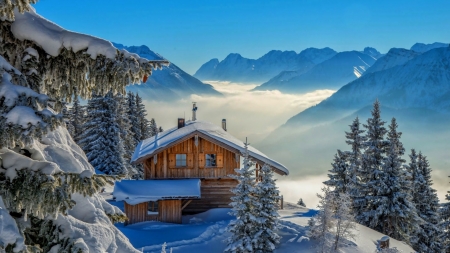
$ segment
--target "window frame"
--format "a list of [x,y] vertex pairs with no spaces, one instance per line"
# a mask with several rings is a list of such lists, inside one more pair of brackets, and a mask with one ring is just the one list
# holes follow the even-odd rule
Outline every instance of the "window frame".
[[[175,154],[175,167],[178,168],[186,168],[187,166],[187,158],[188,158],[186,153],[181,153],[179,154]],[[183,159],[178,159],[178,156],[184,156],[184,165],[178,165],[178,161],[183,161]]]
[[[215,153],[205,153],[205,158],[204,156],[205,162],[205,168],[217,168],[217,154]],[[214,157],[214,164],[216,165],[208,165],[208,161],[209,161],[211,160],[207,158],[208,156],[209,155],[213,155]]]
[[[156,201],[149,201],[147,205],[147,215],[159,215],[159,202],[158,200]],[[150,208],[150,205],[152,205],[152,208]]]

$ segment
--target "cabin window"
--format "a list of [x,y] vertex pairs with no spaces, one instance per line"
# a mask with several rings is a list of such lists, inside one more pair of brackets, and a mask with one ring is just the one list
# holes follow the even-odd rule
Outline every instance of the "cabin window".
[[176,154],[176,166],[179,167],[186,167],[187,163],[186,162],[187,158],[186,160],[186,154]]
[[146,214],[150,215],[154,215],[158,214],[158,201],[149,201],[148,204],[148,213]]
[[206,162],[206,167],[215,167],[217,166],[216,159],[216,154],[206,154],[205,160]]

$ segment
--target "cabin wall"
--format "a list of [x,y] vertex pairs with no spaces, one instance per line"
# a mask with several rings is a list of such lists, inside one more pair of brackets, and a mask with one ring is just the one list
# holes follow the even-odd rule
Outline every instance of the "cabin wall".
[[[195,137],[191,138],[171,147],[156,155],[144,161],[144,179],[151,179],[174,178],[227,178],[228,175],[235,174],[235,169],[240,167],[240,156],[216,144],[202,138],[198,136],[198,145],[195,145]],[[217,158],[217,166],[213,167],[205,167],[205,154],[216,154]],[[187,166],[183,167],[176,167],[175,156],[177,154],[186,154],[187,158]]]
[[231,198],[234,195],[231,191],[231,189],[235,188],[238,183],[237,180],[231,179],[201,179],[201,199],[192,200],[183,210],[183,214],[193,214],[203,212],[213,208],[230,208]]
[[134,205],[126,204],[128,203],[124,202],[124,211],[128,218],[128,220],[125,225],[141,222],[148,221],[158,221],[160,216],[156,215],[148,215],[148,202],[138,204]]
[[159,219],[161,222],[176,223],[182,223],[182,221],[181,200],[161,200],[163,201],[159,201]]
[[181,200],[160,200],[158,203],[158,215],[148,215],[148,202],[132,205],[128,204],[124,201],[124,205],[125,213],[128,218],[126,225],[147,221],[158,221],[172,223],[181,223],[182,221]]

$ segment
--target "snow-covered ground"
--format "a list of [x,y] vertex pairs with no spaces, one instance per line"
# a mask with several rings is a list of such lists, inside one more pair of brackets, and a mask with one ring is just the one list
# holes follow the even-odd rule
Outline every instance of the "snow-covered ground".
[[[226,246],[225,240],[230,235],[226,232],[226,228],[232,217],[227,213],[231,210],[227,208],[217,208],[200,214],[183,217],[183,224],[174,224],[158,222],[144,222],[126,226],[122,224],[116,224],[117,228],[128,237],[132,245],[143,252],[150,253],[159,253],[163,244],[166,243],[168,251],[172,248],[173,253],[182,252],[211,253],[222,253]],[[311,216],[315,215],[317,211],[286,202],[285,209],[278,212],[281,216],[279,234],[281,237],[281,242],[278,246],[275,252],[280,253],[315,252],[314,248],[316,244],[308,239],[306,235],[307,229],[307,223]],[[377,240],[381,239],[384,235],[366,227],[357,225],[357,232],[358,236],[355,240],[347,242],[345,247],[341,248],[341,252],[352,253],[375,252]],[[391,239],[390,245],[405,253],[414,252],[414,250],[404,243]],[[121,208],[120,202],[111,202]]]

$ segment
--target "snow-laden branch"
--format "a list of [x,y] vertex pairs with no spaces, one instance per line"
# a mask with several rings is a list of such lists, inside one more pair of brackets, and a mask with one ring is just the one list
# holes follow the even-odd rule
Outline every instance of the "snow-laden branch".
[[102,95],[111,90],[115,93],[124,91],[126,85],[142,82],[145,78],[151,75],[153,69],[160,68],[169,64],[167,60],[147,60],[125,50],[118,50],[108,41],[92,36],[68,31],[38,15],[32,8],[29,12],[21,13],[15,12],[15,21],[3,21],[0,27],[1,37],[0,54],[2,55],[27,77],[29,87],[40,93],[45,93],[53,99],[71,101],[72,95],[76,94],[88,99],[94,91]]
[[2,17],[2,20],[6,19],[10,20],[14,20],[15,14],[17,11],[21,13],[23,13],[26,11],[30,11],[31,9],[30,3],[31,4],[33,4],[37,2],[37,0],[0,0],[0,17]]

